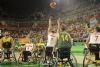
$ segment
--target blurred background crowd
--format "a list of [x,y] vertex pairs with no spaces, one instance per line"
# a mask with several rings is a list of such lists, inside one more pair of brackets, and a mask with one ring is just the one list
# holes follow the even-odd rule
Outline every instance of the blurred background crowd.
[[[54,16],[53,17],[52,21],[55,26],[56,24],[56,20],[59,16],[61,18],[61,22],[65,24],[66,26],[66,31],[71,34],[71,38],[72,37],[74,41],[83,41],[85,40],[83,39],[88,37],[88,35],[92,29],[96,26],[100,24],[100,1],[98,0],[78,0],[74,2],[73,0],[67,0],[70,2],[66,2],[66,0],[64,0],[64,2],[63,0],[59,6],[59,4],[58,0],[57,3],[58,3],[57,8],[54,9],[48,8],[48,10],[44,8],[39,9],[37,8],[31,15],[27,16],[10,16],[5,12],[3,10],[1,6],[0,9],[0,29],[2,33],[1,34],[5,31],[7,30],[10,31],[11,35],[15,40],[19,38],[23,38],[28,36],[30,33],[30,31],[32,31],[31,36],[30,34],[31,38],[33,38],[37,40],[41,37],[43,37],[44,40],[47,40],[47,36],[48,20],[48,16],[50,15]],[[65,3],[70,3],[68,4]],[[77,1],[77,5],[76,3]],[[5,19],[6,18],[8,19]]]

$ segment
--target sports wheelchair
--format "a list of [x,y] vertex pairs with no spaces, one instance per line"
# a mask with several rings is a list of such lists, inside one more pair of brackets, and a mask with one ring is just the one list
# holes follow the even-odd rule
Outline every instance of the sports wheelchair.
[[53,47],[46,47],[45,50],[45,56],[44,67],[57,67],[56,58],[54,56]]
[[[11,48],[12,44],[11,46],[11,43],[7,42],[5,44],[4,42],[2,46],[3,48],[1,52],[1,63],[5,63],[5,62],[9,63],[9,62],[13,62],[17,63],[16,56],[15,58],[15,53],[14,49]],[[8,62],[6,61],[7,59],[8,61]]]
[[75,57],[71,52],[71,48],[60,48],[58,49],[57,50],[57,67],[60,67],[58,66],[63,67],[78,67],[76,58]]
[[84,56],[83,63],[83,67],[87,67],[92,65],[90,64],[94,64],[95,66],[96,67],[99,65],[100,61],[100,54],[99,56],[100,48],[100,44],[89,44],[88,50],[86,52]]
[[45,57],[45,47],[41,48],[42,47],[37,47],[37,49],[35,53],[35,55],[37,63],[41,64],[44,63]]
[[[48,52],[49,56],[47,56],[51,58],[47,59],[45,60],[48,61],[49,61],[48,65],[50,65],[46,67],[79,67],[77,65],[77,61],[73,54],[72,54],[70,49],[68,48],[60,48],[55,51],[57,52],[53,52],[50,56],[50,51],[49,53],[50,49],[48,49],[49,51]],[[52,64],[50,63],[52,62]],[[47,58],[47,57],[46,56],[46,58]],[[51,62],[50,62],[50,61],[51,61]]]
[[22,50],[24,51],[21,51],[19,56],[18,59],[18,63],[21,64],[19,63],[23,64],[26,63],[24,64],[28,63],[26,64],[34,63],[35,57],[35,52],[33,52]]

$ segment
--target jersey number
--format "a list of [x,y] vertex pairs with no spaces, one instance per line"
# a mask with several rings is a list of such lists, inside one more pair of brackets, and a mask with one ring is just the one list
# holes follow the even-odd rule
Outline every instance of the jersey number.
[[96,41],[97,41],[99,36],[94,36],[96,37]]
[[68,41],[68,36],[66,35],[61,35],[62,40],[64,41]]

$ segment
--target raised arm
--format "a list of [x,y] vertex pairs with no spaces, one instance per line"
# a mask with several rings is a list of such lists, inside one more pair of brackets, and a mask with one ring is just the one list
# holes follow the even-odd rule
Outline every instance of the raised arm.
[[58,18],[57,23],[58,25],[57,32],[61,31],[60,30],[60,18]]
[[51,30],[52,26],[51,20],[51,16],[50,15],[49,20],[48,30],[48,34]]

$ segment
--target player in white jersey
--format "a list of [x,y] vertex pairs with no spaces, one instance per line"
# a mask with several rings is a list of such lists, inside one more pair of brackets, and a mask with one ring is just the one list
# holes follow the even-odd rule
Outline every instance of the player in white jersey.
[[24,46],[26,47],[26,51],[28,51],[32,52],[33,48],[33,43],[28,43]]
[[48,38],[46,48],[46,56],[51,56],[54,48],[55,48],[57,37],[57,33],[59,29],[59,28],[60,24],[59,26],[60,18],[57,20],[58,26],[57,28],[56,26],[56,28],[52,26],[51,19],[51,15],[49,19],[48,34]]
[[90,35],[90,39],[89,44],[100,44],[100,33],[94,33]]
[[50,47],[54,47],[55,45],[55,44],[56,32],[55,34],[53,33],[49,33],[48,36],[47,46]]
[[28,56],[31,56],[31,53],[35,50],[35,46],[32,42],[31,39],[26,45],[25,43],[24,49],[22,53],[23,53],[23,59],[24,57],[23,61],[26,62],[28,61]]
[[86,44],[89,46],[86,46],[90,49],[89,50],[95,54],[95,60],[100,60],[99,55],[100,48],[99,50],[100,44],[100,27],[96,27],[95,32],[90,34],[90,35],[87,40]]

